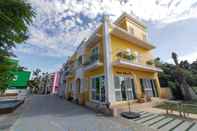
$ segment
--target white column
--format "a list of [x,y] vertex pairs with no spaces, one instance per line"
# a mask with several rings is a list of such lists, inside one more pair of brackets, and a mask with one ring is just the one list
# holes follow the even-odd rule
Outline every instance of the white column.
[[104,56],[104,63],[105,79],[105,86],[106,98],[106,102],[112,103],[115,99],[114,92],[114,84],[112,70],[112,56],[111,41],[109,29],[109,18],[106,16],[104,16],[103,27],[103,36],[104,34],[103,40]]

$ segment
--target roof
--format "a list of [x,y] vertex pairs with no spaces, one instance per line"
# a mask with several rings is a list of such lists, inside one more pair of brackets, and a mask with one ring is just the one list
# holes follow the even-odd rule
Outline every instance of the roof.
[[125,12],[121,15],[120,15],[114,23],[115,24],[117,25],[118,24],[126,17],[127,18],[138,25],[144,28],[146,28],[145,24],[137,18],[134,16],[132,16],[128,14]]

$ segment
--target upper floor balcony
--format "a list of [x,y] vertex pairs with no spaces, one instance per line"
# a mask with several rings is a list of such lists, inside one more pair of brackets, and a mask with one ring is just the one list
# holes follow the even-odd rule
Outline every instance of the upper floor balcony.
[[83,66],[84,64],[84,70],[89,70],[94,69],[98,67],[103,65],[103,64],[100,60],[100,56],[97,52],[96,54],[91,54],[90,56],[86,56],[85,59]]
[[160,72],[163,71],[159,68],[155,67],[154,62],[154,61],[149,58],[145,58],[141,56],[136,56],[135,54],[126,52],[127,51],[121,51],[117,53],[116,56],[115,60],[113,61],[113,65],[115,66],[128,68],[136,70],[144,71],[153,72]]

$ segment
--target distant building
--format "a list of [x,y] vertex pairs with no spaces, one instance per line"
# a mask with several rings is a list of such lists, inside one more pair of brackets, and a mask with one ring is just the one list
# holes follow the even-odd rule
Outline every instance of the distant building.
[[6,91],[4,92],[8,95],[12,95],[25,94],[27,93],[28,83],[30,76],[31,72],[27,71],[16,71],[18,72],[13,72],[14,76],[14,79],[11,81],[10,82],[8,87]]
[[29,71],[22,71],[21,69],[21,71],[16,68],[20,67],[18,65],[18,61],[14,59],[10,59],[10,62],[15,65],[16,69],[14,69],[10,71],[14,77],[9,83],[7,90],[6,89],[5,94],[10,95],[16,95],[22,93],[26,93],[26,92],[28,85],[28,80],[29,82],[31,72]]
[[52,84],[52,92],[50,93],[54,94],[57,94],[58,93],[59,85],[60,73],[58,72],[57,72],[53,73],[53,75],[51,76]]

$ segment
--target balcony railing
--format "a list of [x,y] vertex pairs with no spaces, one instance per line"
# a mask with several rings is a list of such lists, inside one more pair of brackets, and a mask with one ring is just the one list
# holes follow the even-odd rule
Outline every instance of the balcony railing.
[[97,61],[99,61],[99,54],[93,54],[88,57],[86,57],[86,59],[83,65],[86,66],[90,65],[96,62]]
[[[142,58],[141,56],[136,56],[135,54],[124,52],[126,51],[121,51],[123,52],[120,52],[116,54],[116,60],[120,60],[125,61],[129,63],[143,65],[154,67],[154,61],[153,60],[149,60],[151,59],[147,57],[146,56]],[[142,59],[150,59],[146,61],[145,61]]]

